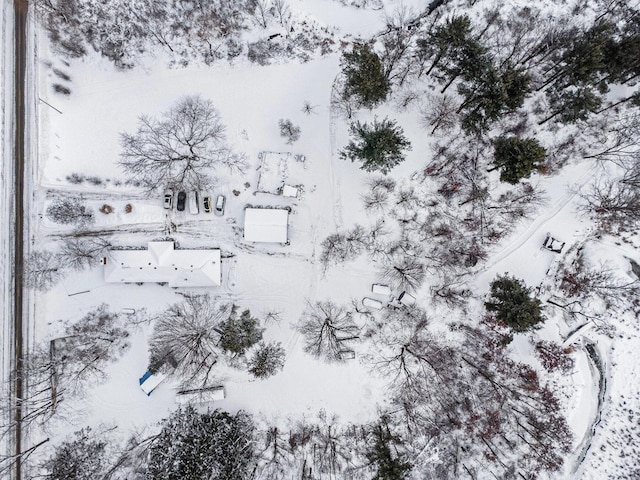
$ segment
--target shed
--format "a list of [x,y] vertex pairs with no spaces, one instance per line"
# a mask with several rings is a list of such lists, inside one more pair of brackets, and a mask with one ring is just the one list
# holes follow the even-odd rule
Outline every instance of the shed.
[[149,370],[139,379],[140,388],[144,391],[147,396],[150,396],[153,391],[166,379],[166,375],[160,373],[156,374],[152,374]]
[[251,242],[272,243],[288,243],[288,219],[289,211],[285,209],[273,208],[245,208],[244,233],[244,239]]
[[282,194],[285,198],[286,197],[296,198],[298,195],[298,187],[285,184],[283,185]]

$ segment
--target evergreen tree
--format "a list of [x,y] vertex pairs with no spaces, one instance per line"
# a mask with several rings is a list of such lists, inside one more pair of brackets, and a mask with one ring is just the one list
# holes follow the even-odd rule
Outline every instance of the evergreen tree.
[[93,480],[100,478],[104,475],[104,467],[106,442],[91,438],[91,429],[88,427],[75,433],[75,440],[62,442],[55,450],[53,456],[44,462],[43,466],[48,473],[43,476],[48,480]]
[[220,345],[225,351],[238,355],[244,354],[246,350],[261,340],[264,329],[259,327],[259,321],[251,316],[251,312],[245,309],[239,317],[237,314],[237,307],[234,306],[228,319],[222,322],[219,327],[221,332]]
[[254,377],[262,379],[267,378],[275,374],[284,367],[284,363],[285,352],[280,343],[270,343],[268,344],[261,342],[249,361],[249,371]]
[[491,284],[491,291],[490,298],[485,304],[487,311],[496,313],[497,320],[505,323],[517,332],[524,332],[533,328],[545,320],[541,313],[541,305],[539,299],[531,297],[531,290],[525,286],[521,280],[506,275],[498,276]]
[[539,124],[545,123],[553,118],[558,117],[561,123],[573,123],[579,120],[586,120],[590,114],[598,111],[602,103],[602,98],[589,86],[580,86],[578,87],[566,88],[558,89],[554,88],[550,89],[549,96],[550,105],[553,113],[546,118],[540,121]]
[[379,122],[376,118],[371,125],[357,121],[350,125],[350,132],[353,137],[340,154],[341,158],[353,161],[358,160],[362,162],[362,169],[368,171],[379,171],[386,174],[394,167],[405,160],[404,151],[410,149],[410,142],[404,137],[403,130],[393,121],[386,118]]
[[500,181],[516,184],[523,178],[528,178],[533,171],[539,169],[543,164],[546,154],[546,150],[533,138],[521,138],[514,136],[509,137],[499,137],[493,140],[494,148],[494,160],[496,167],[501,169],[500,176]]
[[401,480],[405,479],[411,467],[410,463],[401,460],[397,453],[393,455],[391,445],[398,442],[399,439],[393,436],[389,430],[386,420],[383,418],[380,423],[373,428],[373,445],[366,455],[367,459],[377,467],[377,471],[372,480]]
[[355,44],[352,52],[345,52],[341,61],[342,71],[346,78],[345,88],[344,92],[346,97],[355,97],[359,105],[371,109],[386,99],[390,89],[390,83],[384,72],[382,63],[380,57],[366,44]]
[[458,90],[465,98],[459,110],[463,112],[462,128],[468,133],[482,134],[490,128],[492,123],[500,118],[503,114],[514,111],[523,105],[524,100],[530,89],[530,77],[520,69],[514,68],[508,65],[501,71],[494,66],[492,58],[487,55],[477,59],[474,68],[464,73],[465,82],[459,85]]
[[581,35],[577,37],[572,46],[563,54],[564,65],[562,77],[565,77],[561,83],[568,85],[587,84],[593,84],[597,83],[597,74],[606,70],[606,66],[607,60],[605,56],[605,47],[610,41],[614,32],[613,25],[603,22],[595,25]]
[[469,17],[465,15],[463,16],[455,16],[447,19],[443,25],[437,26],[429,36],[417,41],[418,56],[420,59],[433,58],[433,59],[426,73],[428,75],[442,64],[456,57],[457,52],[462,51],[464,47],[471,43],[471,22]]
[[220,410],[204,413],[198,413],[189,405],[187,408],[178,410],[162,421],[162,430],[153,440],[149,449],[149,463],[145,478],[156,480],[241,480],[248,479],[250,475],[250,466],[254,459],[254,450],[253,441],[254,427],[252,419],[249,415],[241,411],[234,415]]

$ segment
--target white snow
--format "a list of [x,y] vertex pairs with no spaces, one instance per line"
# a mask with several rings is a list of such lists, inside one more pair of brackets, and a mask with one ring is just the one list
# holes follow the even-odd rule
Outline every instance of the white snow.
[[283,209],[263,208],[248,208],[245,210],[244,231],[244,239],[251,242],[274,243],[286,243],[288,240],[288,220],[289,214],[288,210]]
[[[322,409],[350,422],[374,420],[388,399],[387,382],[371,373],[356,346],[355,358],[340,364],[326,364],[302,352],[303,339],[294,328],[308,301],[330,299],[340,304],[363,299],[374,309],[379,302],[365,295],[391,296],[391,289],[377,278],[376,265],[364,258],[323,272],[318,264],[319,244],[330,232],[370,219],[362,212],[360,196],[367,176],[357,165],[337,159],[337,151],[347,141],[347,125],[330,110],[331,87],[339,69],[339,53],[300,64],[295,62],[265,67],[246,65],[167,69],[162,58],[148,59],[145,66],[129,71],[117,71],[95,55],[67,67],[73,79],[70,97],[52,95],[46,65],[41,64],[40,96],[64,113],[60,114],[39,103],[39,189],[36,194],[36,208],[41,212],[55,195],[79,195],[97,216],[92,231],[112,235],[118,245],[139,248],[149,244],[149,250],[111,250],[106,267],[71,273],[49,293],[37,295],[34,313],[38,341],[50,338],[62,324],[105,301],[112,310],[124,312],[148,310],[151,315],[182,299],[181,294],[208,292],[268,320],[264,340],[281,342],[287,353],[284,371],[267,380],[254,380],[232,368],[219,372],[226,398],[216,397],[213,408],[242,409],[275,420],[312,416]],[[128,184],[118,164],[120,132],[134,132],[139,114],[157,116],[171,107],[179,97],[195,93],[213,101],[227,127],[228,142],[238,151],[246,153],[252,167],[242,176],[216,170],[217,182],[211,193],[226,195],[225,217],[162,210],[162,196],[145,198],[139,187]],[[534,185],[546,192],[547,201],[537,214],[515,226],[510,236],[500,242],[472,281],[475,295],[482,297],[497,274],[510,273],[549,298],[544,286],[547,274],[561,257],[541,247],[547,233],[565,244],[563,253],[583,240],[593,225],[577,213],[578,193],[603,172],[600,163],[582,160],[568,165],[556,176],[533,175]],[[148,339],[151,327],[144,325],[133,331],[130,350],[107,370],[109,382],[91,387],[85,398],[68,398],[79,412],[69,430],[89,424],[115,424],[123,433],[152,425],[177,407],[175,384],[170,377],[159,385],[148,398],[137,385],[148,364]],[[575,368],[567,382],[567,399],[563,406],[576,437],[576,450],[589,431],[597,411],[598,378],[579,343],[582,338],[596,338],[587,327],[576,339]],[[324,0],[292,2],[291,8],[357,36],[373,34],[384,27],[384,11],[359,10]],[[359,112],[359,120],[387,114],[402,125],[413,146],[406,162],[393,171],[395,178],[407,178],[423,166],[433,144],[417,121],[417,111],[387,105],[373,112]],[[638,366],[633,360],[638,343],[631,327],[627,337],[616,340],[615,352],[604,341],[601,346],[610,369],[609,397],[618,397],[637,383]],[[607,469],[589,456],[577,474],[570,468],[556,478],[605,478]],[[548,307],[548,325],[538,335],[561,340],[570,332],[563,318]],[[63,236],[69,231],[44,217],[34,225],[34,242]],[[288,118],[302,129],[301,139],[293,145],[286,145],[278,130],[279,118]],[[607,411],[590,453],[601,445],[623,421]],[[515,356],[531,357],[531,345],[525,336],[516,336],[512,346]],[[65,178],[74,173],[101,179],[101,185],[70,185]],[[189,274],[183,282],[169,275],[170,267]],[[138,268],[139,277],[130,270],[108,270],[119,263]],[[180,249],[157,240],[168,236],[180,243]],[[621,246],[603,242],[598,248],[612,252]],[[305,100],[315,107],[311,115],[301,112]],[[405,293],[403,303],[413,305],[419,299]],[[104,204],[115,207],[112,214],[98,212]],[[260,163],[259,152],[271,152],[270,160]],[[275,193],[282,187],[281,195],[265,197],[258,192]],[[152,282],[141,286],[109,282]],[[295,162],[293,154],[304,154],[305,162]],[[189,290],[204,283],[216,288]],[[633,258],[636,249],[625,249],[623,253]],[[153,284],[167,281],[174,289]],[[47,55],[44,41],[40,55]],[[290,242],[286,247],[268,245]]]

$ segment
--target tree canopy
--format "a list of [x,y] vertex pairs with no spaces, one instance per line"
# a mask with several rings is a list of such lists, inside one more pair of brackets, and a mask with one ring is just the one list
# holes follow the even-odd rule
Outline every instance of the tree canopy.
[[535,327],[545,320],[541,313],[541,306],[540,301],[536,298],[531,296],[531,290],[520,280],[506,275],[497,277],[491,284],[491,289],[490,298],[485,304],[487,311],[496,313],[497,320],[505,323],[516,332],[524,332]]
[[236,305],[234,306],[228,318],[220,324],[221,335],[220,342],[220,346],[226,351],[236,355],[240,355],[244,354],[246,350],[261,340],[264,329],[260,328],[258,320],[251,316],[250,310],[244,310],[238,317]]
[[380,122],[376,118],[372,124],[363,123],[356,121],[349,126],[352,138],[344,149],[340,153],[341,158],[353,161],[358,160],[362,162],[361,169],[368,171],[379,171],[386,174],[394,167],[405,160],[404,151],[411,148],[410,143],[404,135],[403,131],[394,121],[386,118]]
[[370,109],[374,107],[385,100],[390,89],[390,83],[384,72],[383,66],[380,57],[366,44],[356,44],[351,52],[344,52],[341,62],[342,71],[346,79],[344,90],[344,94],[348,97],[355,97],[359,106],[362,106]]
[[105,466],[105,450],[107,445],[105,441],[94,439],[91,435],[91,429],[87,427],[75,433],[75,439],[65,441],[56,447],[51,457],[44,462],[43,466],[47,472],[43,477],[48,480],[92,480],[103,477]]
[[241,480],[249,478],[249,468],[254,458],[254,447],[253,443],[254,427],[252,417],[241,411],[233,415],[218,409],[212,412],[198,413],[192,406],[186,408],[178,410],[162,422],[162,429],[152,442],[149,451],[149,463],[145,478],[156,480],[173,480],[178,479],[201,480]]
[[170,187],[178,189],[198,189],[211,185],[210,171],[214,168],[222,165],[232,168],[242,168],[244,164],[243,158],[234,154],[226,144],[225,128],[217,111],[211,102],[199,96],[187,96],[178,101],[176,105],[156,119],[143,115],[139,118],[138,129],[134,134],[121,133],[122,150],[120,164],[133,181],[137,181],[149,191]]
[[541,168],[546,156],[546,150],[533,138],[521,138],[516,136],[506,137],[502,136],[493,140],[494,148],[494,162],[496,166],[500,168],[500,180],[507,183],[516,184],[523,178],[528,178],[534,170]]
[[248,370],[254,377],[262,379],[267,378],[275,374],[283,368],[285,360],[285,351],[279,342],[266,343],[261,342],[248,362],[249,367]]
[[402,480],[407,478],[408,473],[411,469],[411,464],[398,457],[397,450],[394,455],[392,448],[398,444],[402,444],[402,439],[396,437],[391,433],[386,421],[383,417],[378,425],[375,425],[372,430],[373,442],[369,450],[366,454],[367,459],[378,468],[373,480]]

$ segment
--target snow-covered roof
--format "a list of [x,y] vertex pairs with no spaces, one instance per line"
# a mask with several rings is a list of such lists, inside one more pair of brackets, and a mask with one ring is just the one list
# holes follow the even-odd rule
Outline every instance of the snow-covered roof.
[[286,243],[288,240],[288,210],[272,208],[245,208],[244,238],[249,241],[256,242],[279,243]]
[[375,294],[385,296],[390,296],[392,293],[391,289],[389,286],[381,284],[372,284],[372,293]]
[[166,375],[159,373],[155,374],[151,374],[148,370],[139,380],[140,387],[148,396],[166,379]]
[[147,250],[110,250],[105,260],[104,273],[106,282],[113,283],[144,283],[148,282],[167,283],[172,287],[194,287],[221,286],[221,261],[219,249],[201,250],[175,250],[173,241],[149,242]]
[[282,195],[286,197],[296,198],[298,195],[298,187],[285,184],[283,186]]

